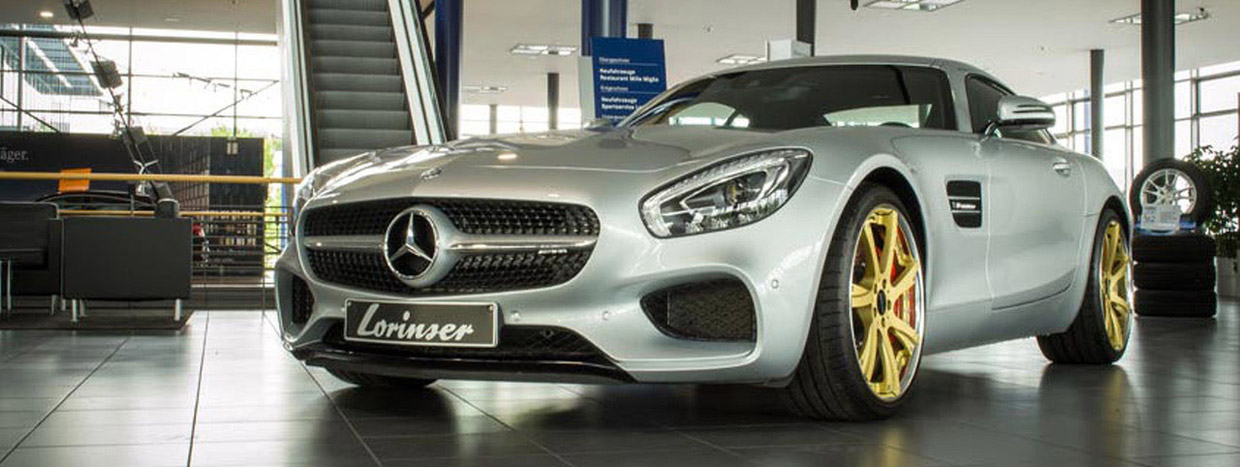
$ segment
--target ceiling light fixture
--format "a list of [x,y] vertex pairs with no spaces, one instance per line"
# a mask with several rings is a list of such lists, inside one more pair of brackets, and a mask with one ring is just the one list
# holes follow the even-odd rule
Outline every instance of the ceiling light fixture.
[[509,89],[503,86],[481,85],[466,85],[461,88],[463,92],[476,94],[497,94],[505,92]]
[[[1192,12],[1184,12],[1176,13],[1174,17],[1174,24],[1178,26],[1184,24],[1211,18],[1210,12],[1203,8],[1197,10]],[[1137,13],[1112,20],[1109,23],[1132,25],[1142,25],[1142,14]]]
[[574,46],[538,44],[517,44],[509,50],[510,54],[517,55],[533,56],[544,55],[566,56],[574,54],[579,49]]
[[41,18],[46,19],[50,19],[54,17],[54,13],[52,11],[44,10],[38,13]]
[[901,10],[927,12],[933,12],[961,2],[965,0],[875,0],[866,4],[865,7],[870,8],[894,10]]
[[744,54],[731,54],[716,60],[717,63],[729,65],[745,65],[762,63],[767,61],[766,57]]

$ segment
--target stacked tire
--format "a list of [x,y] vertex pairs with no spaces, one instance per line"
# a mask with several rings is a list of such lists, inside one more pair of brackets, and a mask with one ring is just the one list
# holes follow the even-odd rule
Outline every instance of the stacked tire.
[[1213,238],[1199,233],[1185,233],[1172,235],[1137,235],[1133,242],[1132,251],[1134,262],[1133,279],[1135,287],[1135,311],[1142,316],[1183,317],[1213,317],[1217,309],[1215,257],[1216,246]]

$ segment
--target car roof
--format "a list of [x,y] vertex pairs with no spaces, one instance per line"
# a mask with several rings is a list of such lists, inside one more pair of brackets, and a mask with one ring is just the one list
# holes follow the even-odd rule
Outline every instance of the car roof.
[[806,57],[781,60],[721,70],[707,76],[713,76],[736,72],[800,67],[838,65],[900,65],[923,66],[955,71],[959,73],[981,75],[997,82],[1002,82],[985,71],[975,66],[956,60],[922,56],[871,54],[862,54],[858,55],[839,55]]

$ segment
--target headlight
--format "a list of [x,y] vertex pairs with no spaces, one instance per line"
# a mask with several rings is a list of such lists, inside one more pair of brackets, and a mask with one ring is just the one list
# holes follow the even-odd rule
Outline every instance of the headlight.
[[639,207],[645,224],[652,234],[662,238],[689,235],[733,228],[753,223],[767,217],[783,206],[797,189],[807,174],[811,159],[810,152],[800,149],[776,149],[741,156],[713,165],[670,184],[647,196]]

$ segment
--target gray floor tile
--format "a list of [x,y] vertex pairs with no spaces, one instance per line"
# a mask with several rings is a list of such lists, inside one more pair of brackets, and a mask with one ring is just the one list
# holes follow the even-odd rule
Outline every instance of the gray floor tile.
[[196,442],[193,447],[192,466],[231,466],[254,465],[305,464],[329,465],[345,467],[352,466],[373,466],[374,462],[360,442],[352,438],[343,438],[329,441],[319,439],[233,442]]
[[865,467],[878,466],[925,467],[950,465],[944,462],[920,456],[894,448],[876,444],[853,445],[847,444],[833,444],[831,445],[811,445],[729,449],[758,466],[789,467],[799,466],[812,467],[831,466],[836,467],[859,466]]
[[707,448],[689,450],[655,451],[612,453],[579,454],[562,456],[571,464],[580,467],[675,467],[698,466],[723,467],[740,466],[752,466],[757,465],[738,455]]
[[28,448],[22,447],[13,451],[0,467],[63,467],[101,466],[154,467],[185,466],[189,452],[189,443],[166,445],[125,445]]
[[522,435],[514,432],[469,434],[461,435],[438,435],[392,438],[372,438],[365,440],[377,457],[382,460],[409,459],[419,459],[435,457],[458,457],[503,456],[538,454],[547,454],[545,451]]
[[344,421],[300,420],[287,421],[216,423],[198,423],[194,431],[195,442],[277,441],[286,440],[322,440],[328,442],[343,439],[355,439],[355,434]]
[[191,423],[175,424],[141,424],[103,425],[51,423],[45,423],[34,430],[26,440],[22,443],[22,447],[80,446],[105,445],[148,444],[177,444],[190,442]]

